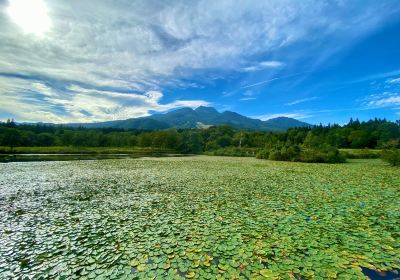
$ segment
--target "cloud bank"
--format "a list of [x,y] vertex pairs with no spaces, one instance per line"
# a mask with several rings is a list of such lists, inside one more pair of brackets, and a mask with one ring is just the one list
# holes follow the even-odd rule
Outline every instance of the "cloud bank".
[[162,104],[161,101],[163,94],[159,91],[148,91],[142,94],[136,93],[125,93],[93,89],[87,89],[72,84],[63,90],[57,90],[39,82],[34,82],[17,79],[5,79],[0,76],[0,89],[3,93],[0,99],[0,106],[3,112],[13,115],[18,107],[18,116],[20,120],[36,121],[45,121],[59,123],[101,121],[116,120],[146,116],[151,112],[162,112],[179,107],[189,107],[193,108],[210,105],[208,102],[200,100],[176,100],[172,102]]
[[394,92],[382,92],[384,93],[370,95],[364,99],[363,105],[367,107],[368,108],[377,108],[392,107],[396,107],[400,106],[400,93]]
[[[384,22],[395,6],[396,1],[323,1],[319,0],[297,1],[293,0],[259,1],[211,1],[207,0],[191,1],[138,1],[118,0],[75,1],[53,0],[45,1],[48,15],[51,21],[51,28],[41,36],[24,32],[7,13],[8,1],[0,1],[0,102],[2,115],[11,113],[21,121],[35,120],[64,122],[71,121],[99,121],[148,115],[152,111],[164,111],[183,106],[193,107],[211,103],[204,100],[178,100],[170,96],[167,103],[163,102],[166,87],[171,93],[174,89],[196,85],[193,81],[213,80],[215,71],[226,73],[238,71],[250,72],[265,71],[270,75],[286,69],[303,57],[287,50],[298,44],[305,44],[309,47],[334,42],[335,48],[350,38],[361,37]],[[323,53],[318,60],[327,55]]]

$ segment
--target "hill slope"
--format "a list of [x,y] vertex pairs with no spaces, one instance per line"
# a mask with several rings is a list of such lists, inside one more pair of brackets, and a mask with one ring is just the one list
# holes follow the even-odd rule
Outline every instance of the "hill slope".
[[206,127],[212,125],[229,125],[235,128],[252,130],[275,131],[284,131],[292,127],[301,127],[310,126],[310,124],[286,117],[280,117],[264,121],[247,117],[234,112],[228,111],[221,113],[219,113],[215,108],[202,106],[195,109],[187,108],[178,109],[164,114],[156,114],[152,116],[113,121],[93,123],[80,123],[68,124],[65,126],[80,126],[90,128],[115,128],[132,129],[155,130],[171,128],[195,128]]

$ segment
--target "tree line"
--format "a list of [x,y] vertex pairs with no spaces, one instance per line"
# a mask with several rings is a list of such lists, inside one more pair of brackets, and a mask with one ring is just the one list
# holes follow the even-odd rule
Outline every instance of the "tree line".
[[267,132],[238,130],[228,126],[215,126],[204,129],[173,129],[154,131],[126,130],[118,129],[100,129],[72,128],[60,126],[37,124],[16,124],[12,119],[0,123],[0,146],[16,147],[21,146],[32,147],[53,146],[92,147],[143,147],[169,149],[181,153],[201,153],[205,152],[218,154],[224,151],[235,153],[239,151],[254,149],[258,151],[258,157],[279,160],[304,161],[324,161],[323,159],[316,160],[315,157],[323,157],[329,154],[333,161],[341,161],[337,149],[343,148],[364,149],[393,149],[400,148],[400,121],[393,122],[383,119],[375,119],[364,122],[351,119],[348,124],[341,126],[336,124],[324,126],[320,125],[311,127],[295,128],[289,129],[285,132]]

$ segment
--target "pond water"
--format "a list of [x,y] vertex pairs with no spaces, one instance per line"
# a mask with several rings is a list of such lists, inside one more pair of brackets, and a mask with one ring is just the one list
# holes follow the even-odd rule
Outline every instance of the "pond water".
[[78,161],[14,162],[0,164],[0,279],[149,279],[366,279],[367,275],[372,279],[394,279],[391,273],[381,276],[364,269],[387,271],[399,269],[400,251],[400,180],[397,169],[389,167],[378,160],[356,160],[346,164],[337,165],[273,162],[247,158],[199,157],[182,157]]
[[151,157],[157,157],[180,156],[185,156],[183,155],[168,154],[154,153],[146,153],[124,154],[114,153],[102,154],[97,153],[95,154],[81,154],[76,154],[0,154],[0,163],[13,162],[19,162],[42,161],[60,161],[83,160],[93,160],[116,159],[126,159],[130,158]]
[[371,279],[378,280],[396,280],[400,279],[400,272],[399,270],[395,271],[391,271],[379,272],[371,269],[363,268],[363,273]]

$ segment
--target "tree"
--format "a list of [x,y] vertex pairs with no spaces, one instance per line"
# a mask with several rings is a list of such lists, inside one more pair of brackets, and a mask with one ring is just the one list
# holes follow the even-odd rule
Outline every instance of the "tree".
[[38,136],[39,147],[40,146],[52,146],[54,142],[54,138],[53,134],[49,133],[40,133]]
[[223,148],[226,147],[230,146],[232,142],[232,138],[226,135],[222,135],[224,136],[219,136],[216,140],[217,145]]
[[247,149],[265,149],[268,156],[274,153],[280,157],[292,160],[297,158],[298,151],[296,145],[302,151],[311,150],[311,154],[321,155],[318,151],[322,151],[328,147],[345,148],[379,148],[387,149],[400,147],[400,121],[395,123],[382,119],[375,119],[364,122],[350,120],[348,125],[340,126],[335,124],[327,126],[322,125],[302,128],[292,128],[285,132],[242,131],[228,126],[216,126],[205,129],[191,129],[144,131],[126,131],[122,129],[109,128],[97,129],[57,127],[50,125],[37,124],[33,125],[25,124],[16,125],[14,121],[10,119],[6,122],[0,122],[0,145],[13,146],[71,146],[94,147],[132,147],[137,145],[143,147],[151,147],[171,149],[184,153],[199,153],[205,151],[227,151],[232,148],[229,153],[239,155]]
[[387,162],[393,166],[399,166],[400,164],[400,150],[398,149],[388,149],[390,150],[386,150],[382,151],[381,157],[382,159],[383,160]]
[[12,149],[17,146],[21,143],[21,135],[19,131],[15,129],[11,128],[8,128],[3,131],[2,144],[4,146],[8,146]]
[[150,134],[151,133],[143,133],[138,136],[138,145],[141,147],[151,147],[152,142],[152,138]]
[[15,123],[14,119],[7,119],[5,126],[9,128],[14,128],[16,127],[16,123]]
[[303,145],[306,147],[310,148],[314,148],[318,147],[323,144],[324,141],[321,138],[323,137],[316,135],[313,131],[309,131],[307,134],[307,136],[305,137]]
[[204,145],[204,141],[202,136],[200,132],[191,130],[187,130],[187,131],[182,132],[182,143],[180,149],[181,152],[186,153],[195,153],[195,154],[203,152]]

